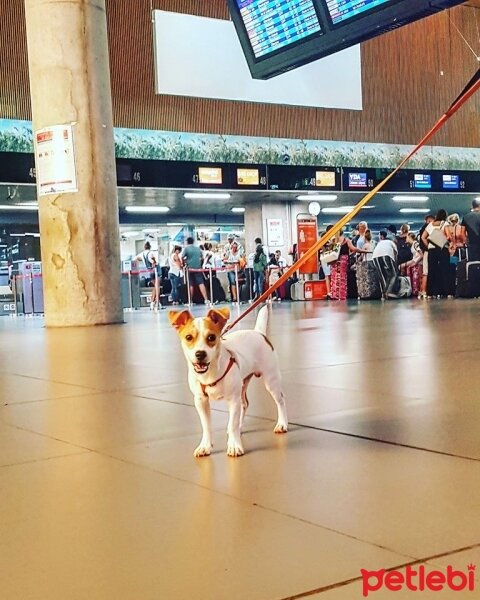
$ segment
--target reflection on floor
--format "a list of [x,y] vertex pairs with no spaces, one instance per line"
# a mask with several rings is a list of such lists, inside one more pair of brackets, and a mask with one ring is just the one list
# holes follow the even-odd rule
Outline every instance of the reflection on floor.
[[[276,600],[304,597],[345,600],[363,598],[360,569],[376,570],[423,563],[430,569],[477,564],[476,578],[480,579],[480,482],[479,301],[398,302],[384,303],[286,303],[273,307],[270,336],[280,356],[292,427],[286,437],[272,434],[276,409],[259,382],[252,382],[244,436],[245,457],[230,459],[225,454],[226,406],[216,404],[213,416],[215,447],[211,458],[194,459],[191,453],[199,440],[200,426],[186,383],[186,367],[175,332],[168,326],[165,312],[126,315],[126,325],[64,330],[44,330],[42,320],[0,319],[0,565],[0,599],[5,600]],[[449,590],[441,594],[425,591],[421,598],[452,597]],[[381,600],[392,596],[385,589],[369,596]],[[403,590],[395,598],[412,598],[412,592]],[[240,326],[250,327],[254,319],[249,317]]]

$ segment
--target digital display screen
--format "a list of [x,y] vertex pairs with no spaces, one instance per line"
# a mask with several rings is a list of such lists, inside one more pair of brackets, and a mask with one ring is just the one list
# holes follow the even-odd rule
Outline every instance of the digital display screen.
[[368,182],[367,173],[348,173],[348,184],[350,188],[365,188],[368,186]]
[[368,12],[378,7],[391,2],[391,0],[326,0],[328,11],[334,25],[341,23]]
[[316,175],[315,182],[316,187],[335,187],[335,172],[331,171],[316,171]]
[[213,184],[222,185],[222,169],[217,167],[199,167],[198,171],[199,183],[204,184]]
[[239,185],[254,186],[258,186],[260,181],[260,175],[258,169],[254,169],[238,168],[237,171],[237,184]]
[[236,0],[255,58],[261,58],[297,42],[316,33],[322,32],[313,0]]
[[456,175],[444,174],[442,177],[442,185],[443,189],[448,190],[459,190],[460,188],[460,176]]
[[414,188],[417,189],[431,189],[432,185],[431,176],[430,174],[414,174]]

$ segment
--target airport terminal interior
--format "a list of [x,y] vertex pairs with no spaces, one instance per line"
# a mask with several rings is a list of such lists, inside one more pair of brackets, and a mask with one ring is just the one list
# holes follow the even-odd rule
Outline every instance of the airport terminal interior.
[[[476,369],[480,361],[480,0],[207,0],[0,0],[0,222],[0,600],[316,600],[480,598],[480,394]],[[265,385],[277,359],[288,418],[288,432],[278,434],[277,407]],[[236,333],[257,328],[267,313],[268,360]],[[238,457],[231,450],[244,379],[250,386]],[[191,393],[210,398],[212,449],[205,440],[203,403]],[[201,346],[191,319],[202,317],[206,343]],[[217,345],[226,363],[209,353]],[[231,339],[222,329],[235,321]]]

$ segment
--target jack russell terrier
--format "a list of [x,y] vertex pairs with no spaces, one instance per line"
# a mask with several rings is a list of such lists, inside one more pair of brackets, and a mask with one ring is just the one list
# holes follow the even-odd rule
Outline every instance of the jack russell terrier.
[[254,330],[242,330],[222,336],[222,332],[230,316],[229,308],[210,309],[205,318],[194,318],[188,310],[179,311],[169,311],[168,317],[172,326],[177,329],[188,366],[188,381],[201,422],[203,432],[201,442],[194,452],[195,457],[209,456],[213,447],[209,400],[226,400],[229,405],[229,413],[227,451],[228,456],[236,457],[244,454],[241,438],[241,428],[248,403],[247,394],[247,387],[251,378],[263,376],[265,385],[277,405],[278,419],[274,429],[275,433],[286,433],[288,428],[286,406],[281,384],[281,377],[277,357],[272,345],[266,336],[268,321],[268,308],[264,307],[259,312]]

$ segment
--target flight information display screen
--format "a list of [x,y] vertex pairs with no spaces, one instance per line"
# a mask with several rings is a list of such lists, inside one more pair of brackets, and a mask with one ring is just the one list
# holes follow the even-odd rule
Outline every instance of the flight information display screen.
[[256,59],[264,58],[272,53],[296,43],[314,34],[321,33],[321,28],[313,0],[236,0],[254,55]]
[[334,25],[341,23],[368,12],[380,6],[390,3],[393,0],[326,0],[328,11]]

